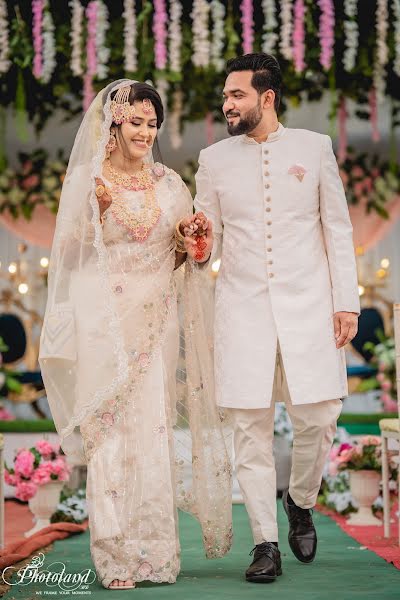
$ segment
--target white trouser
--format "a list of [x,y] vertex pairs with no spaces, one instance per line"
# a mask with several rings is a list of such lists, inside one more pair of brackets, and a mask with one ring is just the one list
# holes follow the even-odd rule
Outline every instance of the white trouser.
[[276,495],[276,475],[273,451],[275,401],[284,401],[293,426],[293,443],[292,466],[289,488],[290,495],[297,506],[308,509],[315,505],[321,482],[324,465],[332,444],[336,429],[336,423],[342,407],[341,399],[328,400],[317,403],[292,406],[281,355],[278,348],[271,407],[264,409],[226,409],[232,417],[236,473],[249,517],[255,545],[265,541],[278,542]]

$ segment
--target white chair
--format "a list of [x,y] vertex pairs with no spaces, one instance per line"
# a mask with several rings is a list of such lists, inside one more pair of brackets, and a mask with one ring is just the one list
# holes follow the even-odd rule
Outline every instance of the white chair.
[[[399,444],[399,461],[398,465],[400,470],[400,422],[399,418],[393,418],[391,419],[384,419],[380,420],[379,424],[381,432],[382,442],[382,475],[383,497],[383,509],[384,531],[384,537],[390,537],[390,504],[389,481],[388,439],[395,439]],[[400,304],[394,304],[394,324],[395,346],[396,376],[398,404],[400,413]],[[398,497],[400,501],[400,472],[398,476]],[[398,528],[398,540],[400,546],[400,519],[399,517]]]

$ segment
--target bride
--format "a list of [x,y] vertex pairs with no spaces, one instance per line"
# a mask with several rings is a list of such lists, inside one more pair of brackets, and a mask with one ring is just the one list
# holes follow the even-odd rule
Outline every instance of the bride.
[[40,364],[52,413],[64,452],[78,464],[87,463],[87,493],[91,555],[101,584],[110,589],[130,588],[142,580],[174,583],[181,568],[177,508],[192,513],[201,523],[206,557],[222,557],[231,546],[231,472],[223,425],[214,402],[211,316],[204,301],[207,281],[197,263],[207,260],[213,240],[210,225],[200,243],[188,237],[188,228],[193,230],[192,197],[177,172],[153,160],[153,148],[157,148],[157,135],[163,120],[163,106],[158,92],[150,85],[122,79],[103,89],[91,104],[77,134],[64,181],[50,261],[48,297],[40,347]]

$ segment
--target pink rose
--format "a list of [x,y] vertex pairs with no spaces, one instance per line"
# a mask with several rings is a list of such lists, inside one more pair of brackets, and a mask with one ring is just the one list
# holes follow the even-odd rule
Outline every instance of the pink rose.
[[348,179],[349,179],[348,175],[345,171],[341,169],[339,173],[340,173],[340,175],[343,185],[346,187],[348,183]]
[[361,444],[366,445],[374,445],[376,446],[381,444],[381,438],[378,436],[365,436],[361,438]]
[[8,409],[4,408],[0,408],[0,420],[4,421],[8,421],[15,420],[16,418]]
[[362,182],[358,182],[353,185],[353,191],[356,196],[362,196],[364,191],[364,187]]
[[50,463],[52,473],[58,476],[68,474],[68,466],[64,458],[62,457],[61,457],[54,460]]
[[22,166],[22,173],[25,175],[29,173],[32,169],[33,168],[33,164],[32,161],[28,160],[24,162]]
[[33,497],[36,493],[37,489],[37,487],[34,483],[30,482],[22,482],[21,480],[17,486],[16,492],[15,494],[16,498],[17,498],[23,501],[27,501]]
[[351,172],[352,176],[357,177],[361,177],[364,175],[364,171],[361,167],[357,166],[353,166],[351,170]]
[[339,455],[342,451],[346,450],[351,449],[354,447],[350,444],[346,443],[342,443],[339,448]]
[[381,383],[385,381],[385,374],[381,372],[382,373],[378,373],[376,376],[377,381]]
[[42,462],[35,471],[32,477],[32,482],[37,485],[43,485],[47,483],[51,480],[51,476],[52,470],[50,462]]
[[36,174],[32,174],[24,179],[21,184],[24,189],[27,190],[31,189],[35,187],[39,184],[40,180],[38,175]]
[[101,419],[104,424],[109,425],[113,425],[114,421],[114,418],[112,414],[108,412],[104,412],[106,413],[103,413]]
[[33,454],[28,450],[22,450],[17,456],[15,460],[14,469],[15,467],[15,472],[22,476],[27,478],[30,477],[33,471],[33,466],[35,458]]
[[331,462],[329,465],[328,471],[330,476],[335,478],[338,473],[338,470],[336,462]]
[[52,444],[50,443],[46,440],[39,440],[35,445],[35,447],[42,456],[47,456],[51,455],[54,450]]
[[6,469],[4,473],[5,481],[6,483],[11,486],[16,486],[20,480],[16,474],[12,474],[7,470]]
[[374,167],[371,171],[371,173],[372,177],[376,178],[377,177],[380,175],[380,172],[378,168]]
[[382,400],[384,405],[384,411],[387,412],[394,413],[392,412],[397,413],[398,409],[398,405],[397,400],[395,400],[388,395],[386,393],[384,401],[382,396]]
[[388,380],[384,380],[381,384],[382,389],[385,391],[390,391],[392,387],[392,386],[391,382]]

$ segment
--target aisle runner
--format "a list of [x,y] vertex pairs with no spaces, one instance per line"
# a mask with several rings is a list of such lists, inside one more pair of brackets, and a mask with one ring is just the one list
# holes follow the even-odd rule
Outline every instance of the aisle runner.
[[[77,589],[73,595],[54,587],[50,588],[44,584],[32,583],[25,586],[16,585],[4,596],[5,600],[20,599],[31,599],[49,596],[48,591],[54,598],[84,598],[109,600],[113,597],[128,599],[146,598],[150,600],[227,600],[269,599],[276,600],[331,600],[335,597],[344,600],[398,600],[400,587],[400,572],[368,550],[363,550],[329,518],[319,513],[314,513],[319,539],[317,558],[313,564],[306,565],[297,561],[288,548],[287,539],[288,524],[282,508],[279,502],[280,549],[282,553],[283,575],[274,583],[267,585],[247,583],[244,579],[244,571],[252,559],[248,554],[253,545],[244,506],[238,505],[233,506],[235,538],[234,547],[225,558],[218,560],[206,560],[202,550],[199,525],[187,514],[180,514],[182,549],[182,571],[177,583],[172,586],[168,584],[161,585],[143,584],[135,590],[107,591],[96,581],[80,594]],[[68,573],[80,573],[85,569],[92,568],[89,549],[89,532],[54,543],[54,550],[45,556],[44,569],[56,562],[64,563]]]

